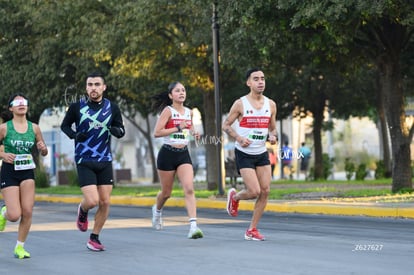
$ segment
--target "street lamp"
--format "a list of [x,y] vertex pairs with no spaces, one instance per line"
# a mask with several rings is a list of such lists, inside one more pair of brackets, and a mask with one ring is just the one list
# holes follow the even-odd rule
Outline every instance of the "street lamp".
[[219,83],[219,25],[217,21],[217,2],[214,2],[213,5],[212,29],[213,45],[213,53],[214,73],[215,105],[216,127],[216,135],[219,141],[216,148],[217,163],[218,181],[218,189],[219,195],[224,195],[224,187],[225,179],[223,171],[224,169],[223,155],[222,132],[222,123],[221,100]]

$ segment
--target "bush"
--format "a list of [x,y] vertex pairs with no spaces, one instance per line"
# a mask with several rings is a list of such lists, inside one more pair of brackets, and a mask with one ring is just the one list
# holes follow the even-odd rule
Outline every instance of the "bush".
[[332,173],[334,159],[331,159],[328,154],[324,153],[322,157],[323,157],[323,175],[325,180],[329,178],[329,177]]
[[[324,153],[323,155],[322,153],[322,165],[323,171],[322,178],[317,177],[319,178],[317,179],[322,179],[327,180],[332,173],[333,166],[334,160],[333,158],[330,158],[328,154]],[[312,181],[317,180],[316,176],[315,175],[315,169],[314,167],[310,167],[308,175],[306,179]]]
[[36,166],[35,173],[35,186],[39,188],[45,188],[50,187],[49,176],[43,165],[40,164]]
[[79,186],[79,182],[78,178],[77,171],[76,169],[72,169],[67,171],[68,182],[70,186]]
[[377,179],[382,179],[386,178],[385,171],[386,173],[385,169],[385,166],[383,160],[380,160],[376,162],[375,177]]
[[314,167],[310,167],[308,174],[306,178],[306,180],[313,181],[315,180],[315,174]]
[[367,175],[368,175],[367,168],[366,164],[360,164],[357,169],[356,172],[355,179],[358,180],[364,180]]
[[351,159],[350,158],[346,158],[345,161],[345,167],[346,177],[348,181],[351,179],[354,174],[355,170],[355,164],[349,160]]

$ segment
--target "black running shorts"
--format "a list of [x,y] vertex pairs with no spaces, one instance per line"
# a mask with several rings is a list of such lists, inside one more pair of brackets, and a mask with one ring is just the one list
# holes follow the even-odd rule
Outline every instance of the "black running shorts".
[[114,181],[113,177],[113,173],[112,162],[107,161],[105,162],[84,162],[77,164],[77,170],[80,188],[89,185],[113,185]]
[[34,170],[34,169],[23,170],[19,170],[19,171],[14,170],[14,165],[3,161],[1,168],[0,177],[0,189],[11,186],[20,186],[20,183],[25,180],[30,179],[35,179]]
[[191,158],[187,147],[181,148],[176,148],[169,145],[163,145],[160,150],[158,154],[157,161],[157,167],[159,170],[168,171],[173,171],[177,170],[178,166],[182,165],[183,164],[192,164]]
[[264,153],[256,155],[247,154],[237,149],[235,149],[235,154],[237,170],[239,171],[244,168],[249,168],[256,169],[257,166],[263,166],[270,165],[269,156],[268,157],[268,152],[266,150]]

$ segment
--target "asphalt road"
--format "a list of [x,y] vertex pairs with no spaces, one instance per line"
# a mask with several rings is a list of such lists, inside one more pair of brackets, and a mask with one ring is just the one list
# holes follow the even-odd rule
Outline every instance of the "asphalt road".
[[[224,210],[210,209],[198,209],[199,225],[205,235],[204,239],[191,240],[187,239],[188,226],[185,210],[181,208],[168,208],[164,210],[165,227],[163,231],[155,231],[151,228],[150,207],[123,206],[112,206],[110,217],[100,237],[107,249],[103,252],[92,252],[85,247],[90,231],[86,233],[77,231],[75,223],[77,205],[71,204],[36,202],[32,229],[26,244],[27,250],[31,252],[33,258],[21,260],[14,258],[12,252],[16,239],[17,223],[8,223],[4,232],[0,232],[0,274],[18,275],[23,274],[39,275],[50,274],[224,274],[374,274],[412,274],[414,267],[414,219],[379,218],[348,216],[330,216],[267,212],[263,217],[259,229],[267,238],[264,242],[245,241],[243,237],[250,218],[251,213],[242,211],[237,218],[230,218]],[[89,214],[92,221],[94,210]]]

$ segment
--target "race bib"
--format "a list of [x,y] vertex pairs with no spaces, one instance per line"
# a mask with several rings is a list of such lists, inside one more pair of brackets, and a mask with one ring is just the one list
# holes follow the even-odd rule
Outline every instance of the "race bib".
[[179,143],[185,142],[188,138],[189,134],[189,130],[187,129],[183,129],[182,132],[177,132],[170,134],[170,139],[172,142]]
[[33,157],[31,154],[18,154],[20,155],[16,155],[14,162],[14,168],[16,171],[19,170],[25,170],[37,168],[34,162]]
[[249,133],[248,137],[253,143],[260,144],[264,144],[266,140],[268,134],[263,131],[253,130]]

